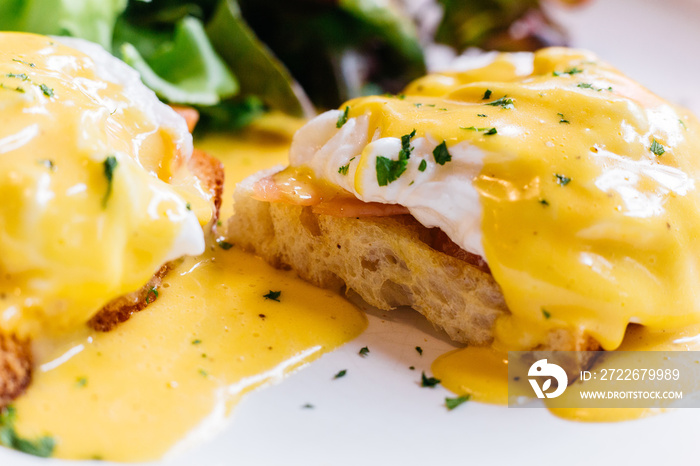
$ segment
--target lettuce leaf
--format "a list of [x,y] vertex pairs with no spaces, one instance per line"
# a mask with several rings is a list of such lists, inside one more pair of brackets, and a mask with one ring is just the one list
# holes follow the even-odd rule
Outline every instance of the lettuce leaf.
[[114,24],[118,17],[126,9],[127,0],[0,0],[0,30],[22,31],[50,35],[64,35],[83,38],[99,44],[111,51]]
[[213,49],[200,20],[188,16],[176,23],[172,41],[165,41],[147,57],[143,56],[134,44],[127,42],[122,44],[119,51],[123,60],[140,72],[143,81],[164,100],[175,103],[210,106],[218,104],[221,100],[237,94],[239,89],[237,81],[226,65]]

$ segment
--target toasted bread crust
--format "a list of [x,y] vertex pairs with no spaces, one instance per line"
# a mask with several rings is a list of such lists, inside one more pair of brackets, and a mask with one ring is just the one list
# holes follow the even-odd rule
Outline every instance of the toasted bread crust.
[[20,341],[16,337],[0,334],[0,408],[7,404],[24,392],[30,383],[31,379],[31,373],[32,359],[29,341]]
[[[449,247],[436,247],[434,229],[425,228],[410,216],[375,218],[343,218],[316,214],[308,207],[254,200],[244,181],[235,191],[235,213],[229,224],[230,241],[256,253],[277,267],[290,267],[303,278],[319,286],[339,290],[352,289],[371,305],[387,310],[400,306],[411,306],[456,341],[469,344],[484,345],[492,341],[495,321],[500,316],[509,314],[502,292],[485,265],[469,255],[461,255]],[[547,343],[536,349],[547,350],[599,350],[599,344],[589,336],[559,329],[550,333]],[[438,244],[443,243],[438,235]]]

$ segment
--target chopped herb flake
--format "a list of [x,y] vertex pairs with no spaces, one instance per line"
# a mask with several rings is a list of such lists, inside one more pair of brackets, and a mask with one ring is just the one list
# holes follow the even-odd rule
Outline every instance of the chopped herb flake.
[[349,110],[349,106],[346,106],[343,112],[339,117],[337,121],[336,126],[337,128],[341,128],[347,121],[348,119]]
[[398,94],[397,97],[398,99],[403,100],[406,98],[405,94]]
[[593,88],[592,84],[588,83],[578,83],[577,87],[582,88],[589,89],[593,89]]
[[233,244],[224,240],[220,239],[217,239],[217,244],[221,249],[226,250],[230,250],[233,246]]
[[561,174],[553,174],[556,179],[557,183],[561,185],[561,186],[565,186],[570,183],[571,180],[572,179]]
[[191,203],[187,202],[189,203],[186,203],[186,209],[189,211],[193,210],[192,209]]
[[551,317],[551,313],[543,308],[541,310],[543,315],[545,319],[549,319]]
[[682,127],[687,130],[686,124],[685,124],[683,120],[679,119],[678,122],[682,125],[680,126],[684,126]]
[[8,73],[7,72],[6,77],[13,78],[17,78],[22,80],[25,81],[29,79],[27,74],[23,73],[18,74],[12,73]]
[[342,175],[347,175],[349,168],[350,163],[348,163],[344,165],[340,167],[339,166],[338,173]]
[[31,67],[35,67],[36,65],[33,63],[27,62],[20,59],[13,59],[12,61],[20,63],[27,65]]
[[445,399],[445,405],[447,409],[451,411],[452,410],[464,403],[470,399],[470,395],[466,394],[458,397],[453,398],[447,397]]
[[199,372],[199,374],[205,377],[208,377],[208,372],[203,369],[200,368],[198,372]]
[[370,351],[366,345],[365,347],[364,347],[360,349],[358,354],[363,357],[366,357],[370,352]]
[[541,199],[538,201],[541,205],[545,206],[549,206],[549,202],[545,199]]
[[337,374],[335,374],[333,378],[336,379],[344,377],[347,373],[347,370],[343,369],[344,370],[340,370]]
[[54,93],[53,89],[42,83],[40,86],[39,86],[44,95],[48,97],[54,97]]
[[423,349],[419,346],[416,346],[415,349],[418,353],[420,355],[424,354],[423,353]]
[[410,145],[410,140],[414,137],[416,133],[415,128],[411,133],[401,136],[401,143],[402,147],[399,153],[399,161],[403,158],[408,159],[413,149]]
[[417,108],[419,108],[424,104],[420,103],[415,103],[413,105]]
[[407,163],[406,159],[393,160],[379,155],[376,160],[376,169],[377,181],[379,186],[385,186],[399,178],[406,169]]
[[562,113],[557,113],[557,114],[560,118],[559,124],[560,123],[570,124],[570,121],[566,119]]
[[445,140],[437,146],[433,151],[434,158],[437,164],[443,165],[451,160],[451,156],[448,151]]
[[146,304],[153,302],[158,298],[159,294],[158,289],[157,291],[156,287],[151,287],[148,291],[146,298]]
[[199,339],[196,339],[192,341],[192,344],[195,345],[201,344],[203,342]]
[[314,407],[315,406],[309,403],[307,403],[301,406],[303,407],[301,408],[306,409],[313,409]]
[[425,373],[426,372],[422,372],[421,377],[421,387],[424,387],[433,388],[441,382],[440,379],[438,379],[434,377],[427,377]]
[[272,300],[278,302],[280,302],[281,291],[273,291],[271,290],[266,294],[262,296],[267,300]]
[[38,160],[38,163],[42,165],[51,171],[55,171],[56,167],[55,168],[55,164],[52,160],[48,159],[41,159],[43,160]]
[[556,71],[553,72],[553,76],[573,75],[578,73],[582,73],[584,71],[583,70],[576,67],[574,67],[562,72]]
[[649,150],[657,156],[660,156],[664,154],[665,150],[664,146],[654,139],[653,139],[652,143]]
[[422,172],[423,172],[426,170],[427,166],[427,162],[424,158],[420,163],[418,167],[418,170]]
[[499,106],[503,108],[504,109],[510,109],[514,108],[514,101],[506,96],[503,97],[492,102],[486,103],[483,105],[495,106]]
[[114,173],[118,165],[118,162],[115,156],[108,156],[103,163],[103,172],[108,184],[106,192],[102,200],[102,207],[105,208],[112,192],[112,187],[113,183]]
[[415,370],[415,366],[409,366],[409,370]]
[[484,114],[477,114],[478,117],[482,117],[483,118],[488,117],[488,115]]
[[16,419],[16,412],[13,406],[7,406],[0,409],[0,444],[13,449],[32,455],[45,458],[52,456],[55,446],[55,440],[49,436],[44,436],[40,437],[35,440],[30,440],[20,437],[15,430],[14,423]]
[[492,93],[493,92],[489,89],[488,88],[485,92],[483,98],[482,96],[482,100],[487,100],[491,97]]
[[472,126],[470,127],[460,127],[460,129],[481,132],[485,132],[486,135],[492,135],[497,134],[497,130],[495,127],[487,128],[488,127],[480,128]]
[[76,382],[76,385],[79,387],[85,387],[87,384],[87,378],[85,377],[79,377]]

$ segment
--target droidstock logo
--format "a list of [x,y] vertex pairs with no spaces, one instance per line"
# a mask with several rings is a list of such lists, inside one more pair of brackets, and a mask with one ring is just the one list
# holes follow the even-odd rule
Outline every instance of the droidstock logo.
[[[538,398],[555,398],[561,395],[565,390],[568,385],[568,377],[565,371],[559,365],[547,362],[547,359],[541,359],[532,364],[528,372],[528,379],[534,391]],[[556,379],[557,383],[557,389],[550,393],[546,392],[552,387],[552,378]],[[539,380],[544,378],[545,377],[541,386]]]

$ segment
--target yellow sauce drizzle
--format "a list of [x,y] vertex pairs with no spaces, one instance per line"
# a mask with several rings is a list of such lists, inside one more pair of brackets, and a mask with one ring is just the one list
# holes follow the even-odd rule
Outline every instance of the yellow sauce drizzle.
[[[212,243],[201,257],[187,258],[166,276],[156,301],[111,332],[102,333],[85,330],[62,339],[43,339],[35,342],[35,378],[27,393],[16,402],[18,432],[31,438],[43,434],[53,435],[58,443],[55,455],[60,458],[88,459],[96,457],[118,461],[145,461],[159,458],[180,441],[216,429],[244,393],[271,382],[357,336],[366,326],[365,315],[337,294],[314,287],[298,279],[291,273],[273,269],[259,259],[235,248],[226,250]],[[261,137],[252,136],[245,138],[214,138],[203,141],[200,146],[225,162],[227,179],[222,217],[231,215],[230,197],[234,183],[254,172],[283,161],[286,157],[288,141],[271,142]],[[278,302],[262,297],[272,291],[282,291]]]

